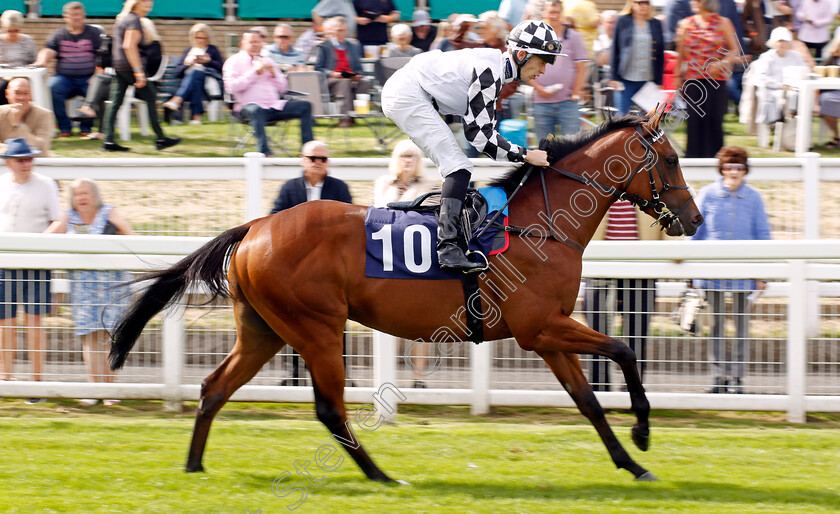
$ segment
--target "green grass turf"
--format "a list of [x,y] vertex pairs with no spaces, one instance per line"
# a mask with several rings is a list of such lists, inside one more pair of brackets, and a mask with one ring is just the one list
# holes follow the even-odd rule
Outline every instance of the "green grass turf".
[[[105,152],[100,149],[101,141],[82,141],[78,137],[54,139],[52,149],[55,157],[220,157],[241,156],[247,151],[256,151],[253,139],[246,149],[233,152],[229,142],[231,138],[227,121],[221,122],[206,122],[200,126],[181,125],[177,126],[163,125],[165,133],[170,136],[184,138],[180,145],[161,152],[154,149],[154,136],[142,137],[135,121],[132,125],[132,141],[119,143],[131,148],[130,152]],[[370,129],[360,126],[343,129],[334,128],[334,121],[322,121],[314,130],[315,138],[329,143],[333,157],[374,157],[389,156],[390,152],[383,154],[375,148],[377,143]],[[794,157],[793,152],[775,151],[770,148],[758,148],[756,135],[746,135],[745,126],[739,123],[734,114],[727,114],[724,124],[725,144],[744,146],[751,157]],[[299,124],[294,121],[286,134],[292,149],[299,148]],[[813,149],[824,157],[840,157],[840,149],[831,150],[820,146]],[[685,149],[685,124],[674,133],[675,140]],[[816,118],[813,125],[812,136],[817,137],[820,120]],[[275,148],[276,157],[287,156]],[[387,149],[393,149],[393,141]],[[293,150],[293,155],[297,155],[297,150]]]
[[[616,412],[609,415],[617,435],[634,458],[661,478],[657,483],[635,483],[628,472],[615,469],[593,429],[572,409],[498,409],[484,417],[471,417],[466,408],[402,406],[397,425],[386,425],[370,433],[355,431],[376,462],[393,477],[411,482],[411,487],[368,482],[347,455],[336,471],[323,473],[314,463],[316,451],[325,444],[336,444],[312,415],[311,406],[238,404],[227,405],[213,425],[204,462],[207,473],[185,474],[182,469],[192,429],[191,414],[163,414],[155,402],[128,402],[116,408],[77,408],[72,400],[27,407],[19,400],[0,401],[0,512],[17,512],[286,512],[293,495],[281,499],[272,493],[272,481],[286,470],[294,476],[282,482],[285,488],[299,481],[307,486],[309,496],[298,512],[639,512],[667,510],[697,512],[807,512],[840,510],[840,415],[820,415],[801,426],[787,424],[781,414],[682,412],[654,412],[651,450],[644,454],[629,443],[630,416]],[[311,485],[295,472],[294,464],[308,461],[313,478],[325,477],[321,485]],[[338,466],[335,456],[327,462]]]

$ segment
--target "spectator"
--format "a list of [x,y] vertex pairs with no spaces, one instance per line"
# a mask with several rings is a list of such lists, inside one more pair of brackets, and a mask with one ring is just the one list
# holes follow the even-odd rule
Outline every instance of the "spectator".
[[286,23],[281,23],[276,26],[273,33],[274,43],[264,48],[264,55],[271,58],[284,72],[291,71],[301,71],[305,70],[305,56],[292,46],[292,27]]
[[[838,131],[838,118],[840,118],[840,90],[828,90],[820,93],[819,98],[819,109],[822,120],[828,127],[833,135],[833,139],[826,144],[826,148],[833,149],[840,148],[840,134]],[[823,65],[833,66],[840,65],[840,33],[839,32],[826,47],[824,53]]]
[[320,26],[313,22],[308,29],[299,36],[295,43],[295,49],[302,57],[305,63],[309,63],[314,57],[315,48],[322,40],[321,34],[319,34]]
[[[681,21],[678,27],[676,39],[677,55],[675,86],[678,90],[686,83],[680,94],[688,105],[686,158],[713,157],[723,145],[723,119],[728,101],[726,83],[731,73],[730,68],[733,64],[741,62],[742,53],[732,24],[727,18],[715,13],[719,5],[718,0],[691,0],[692,7],[698,13]],[[726,49],[728,54],[723,54],[722,49]]]
[[104,28],[99,25],[91,25],[101,31],[101,39],[100,47],[96,50],[96,71],[92,77],[84,100],[78,111],[77,119],[88,118],[92,120],[97,119],[99,132],[92,132],[81,139],[94,140],[104,139],[104,119],[106,111],[106,102],[110,95],[110,89],[112,81],[112,74],[104,71],[111,68],[111,38],[105,32]]
[[[746,184],[744,177],[749,171],[747,152],[741,147],[725,146],[717,154],[719,172],[722,176],[713,183],[702,188],[696,200],[699,209],[705,220],[691,240],[771,240],[769,222],[760,193]],[[709,345],[714,381],[710,393],[743,393],[744,362],[749,353],[749,296],[752,291],[765,289],[766,285],[764,281],[740,280],[694,280],[694,287],[705,289],[712,313],[711,341]],[[732,295],[732,313],[736,328],[736,335],[732,345],[734,356],[726,352],[726,292]]]
[[430,50],[431,45],[436,39],[438,31],[437,27],[431,26],[430,17],[427,11],[419,9],[414,11],[412,18],[412,33],[411,46],[418,48],[425,52]]
[[506,48],[506,39],[509,29],[505,20],[499,16],[496,11],[487,11],[479,14],[479,29],[482,46],[488,48],[495,48],[504,51]]
[[[0,232],[35,233],[44,232],[61,214],[57,184],[53,180],[34,172],[34,156],[39,155],[40,151],[29,146],[23,137],[5,140],[6,149],[0,157],[4,159],[9,172],[0,177]],[[24,304],[27,343],[32,369],[32,380],[38,381],[42,379],[45,356],[45,331],[41,324],[41,316],[50,311],[50,285],[51,275],[48,270],[20,269],[12,270],[0,270],[0,346],[2,350],[2,380],[12,379],[17,342],[15,331],[18,304]],[[26,403],[40,403],[45,400],[32,398]]]
[[160,66],[161,58],[159,39],[152,23],[146,16],[152,10],[153,0],[126,0],[122,10],[117,16],[114,31],[112,54],[112,62],[116,75],[116,81],[111,90],[110,104],[106,115],[105,132],[105,141],[102,148],[107,151],[128,151],[129,149],[114,142],[116,116],[123,102],[127,88],[133,84],[135,97],[145,102],[151,125],[156,137],[155,146],[158,151],[177,145],[182,139],[167,137],[163,132],[158,119],[155,85],[147,80],[147,75],[153,75]]
[[284,75],[269,58],[260,56],[261,43],[258,34],[246,32],[242,37],[240,44],[240,51],[225,62],[223,69],[225,89],[232,94],[235,101],[234,112],[244,121],[248,122],[254,131],[257,141],[258,151],[268,156],[272,155],[265,132],[266,123],[289,119],[300,119],[301,139],[305,144],[313,139],[312,128],[311,104],[307,101],[297,100],[280,100],[278,95],[288,91],[288,83]]
[[650,0],[628,0],[616,23],[611,64],[611,80],[609,85],[614,88],[615,106],[619,115],[628,113],[632,104],[632,97],[648,82],[653,82],[662,87],[664,67],[664,44],[661,23],[653,17],[653,9],[650,4]]
[[617,12],[613,10],[606,10],[601,13],[600,18],[601,21],[600,26],[599,36],[593,44],[593,58],[599,67],[609,64],[612,53],[613,40],[618,16]]
[[524,20],[525,11],[528,1],[526,0],[501,0],[498,9],[499,16],[504,19],[505,19],[508,24],[509,29],[513,27]]
[[347,37],[356,37],[357,28],[356,19],[356,10],[351,0],[320,0],[311,11],[313,23],[314,27],[324,27],[324,22],[330,18],[340,16],[344,18],[347,28]]
[[598,27],[600,23],[600,17],[598,9],[594,2],[590,0],[565,0],[565,15],[567,19],[573,20],[573,27],[582,37],[584,41],[587,53],[591,55],[593,51],[593,46],[595,41],[598,37]]
[[386,52],[386,56],[393,57],[411,57],[423,52],[419,49],[410,45],[412,34],[411,28],[405,24],[397,24],[391,27],[391,34],[392,44],[390,44]]
[[586,78],[586,69],[588,58],[583,39],[577,31],[564,26],[563,4],[562,0],[546,0],[542,19],[555,30],[562,46],[562,52],[568,56],[547,65],[546,72],[528,83],[535,88],[532,100],[532,108],[537,139],[541,140],[551,133],[555,133],[559,125],[562,135],[572,135],[578,132],[580,124],[578,108]]
[[182,55],[181,62],[176,69],[176,74],[181,80],[179,87],[174,96],[162,106],[173,111],[179,111],[185,99],[189,102],[191,113],[190,125],[200,125],[204,107],[205,82],[208,76],[215,80],[222,81],[222,69],[224,62],[218,48],[211,44],[209,26],[203,23],[197,23],[191,27],[189,35],[192,47],[186,49]]
[[354,0],[353,3],[355,11],[355,19],[357,26],[356,38],[361,45],[376,45],[381,46],[388,43],[387,24],[398,21],[400,16],[400,12],[396,7],[392,0]]
[[[32,64],[36,60],[38,51],[34,40],[31,36],[22,33],[24,18],[21,12],[14,10],[5,10],[0,17],[0,29],[4,30],[0,36],[0,64],[6,65],[10,67],[20,67]],[[6,101],[5,91],[8,83],[8,77],[0,77],[0,105],[4,105]]]
[[48,156],[51,144],[53,125],[53,116],[51,111],[36,105],[31,101],[31,93],[29,79],[19,77],[11,80],[6,90],[7,105],[0,106],[0,140],[4,141],[13,138],[24,138],[29,145],[39,149],[44,156]]
[[424,156],[421,150],[410,140],[402,140],[394,147],[389,164],[389,173],[380,177],[375,181],[372,201],[373,207],[386,207],[388,203],[411,200],[433,189],[437,184],[426,176],[423,161]]
[[755,122],[759,124],[771,124],[783,119],[783,109],[786,103],[792,106],[796,106],[796,94],[792,91],[783,90],[784,68],[791,66],[806,66],[805,62],[799,54],[791,50],[791,44],[793,37],[791,31],[784,27],[776,27],[772,32],[767,44],[770,48],[755,61],[752,66],[750,79],[756,88],[756,99],[757,105]]
[[262,56],[262,51],[267,45],[267,39],[268,33],[267,29],[263,26],[251,26],[246,32],[252,33],[258,35],[262,46],[261,54]]
[[[72,133],[72,123],[66,112],[65,100],[77,96],[86,96],[89,81],[95,71],[96,51],[100,46],[101,40],[100,32],[94,27],[85,23],[85,11],[82,2],[74,1],[63,5],[62,12],[66,27],[54,31],[47,40],[46,47],[40,51],[35,66],[47,67],[53,59],[57,60],[54,74],[48,81],[52,96],[52,104],[59,131],[58,137],[70,137]],[[87,136],[91,131],[92,119],[80,121],[80,135]]]
[[[691,0],[669,0],[665,5],[664,11],[665,15],[664,30],[665,49],[675,49],[675,43],[674,38],[678,23],[684,19],[693,15],[695,11],[691,5]],[[719,0],[719,7],[713,10],[729,20],[732,24],[738,37],[739,47],[740,54],[740,41],[742,41],[744,36],[742,19],[734,0]],[[783,3],[774,0],[768,1],[764,5],[776,4]]]
[[[271,212],[273,214],[293,207],[308,201],[321,200],[331,200],[347,203],[353,203],[349,188],[346,183],[341,180],[328,176],[328,168],[329,150],[327,145],[321,141],[313,140],[303,144],[301,151],[301,164],[303,168],[302,176],[286,182],[280,189]],[[301,385],[299,370],[299,357],[292,349],[292,374],[291,381],[284,380],[281,385]]]
[[[121,310],[125,307],[125,300],[128,295],[127,287],[118,287],[127,283],[132,278],[129,272],[118,270],[107,271],[91,270],[72,270],[68,272],[71,285],[70,298],[75,329],[75,335],[81,338],[84,361],[87,367],[90,381],[95,383],[115,381],[115,374],[110,369],[107,362],[110,339],[109,334],[113,329]],[[108,235],[134,235],[130,225],[113,206],[103,204],[96,181],[81,177],[71,183],[68,192],[70,207],[60,218],[52,223],[46,232],[53,233]],[[79,402],[83,405],[95,405],[99,401],[94,399],[84,399]],[[119,404],[119,400],[103,400],[106,406]]]
[[324,24],[329,37],[322,44],[317,47],[317,56],[314,68],[325,75],[331,95],[343,99],[343,112],[346,116],[340,121],[339,127],[348,127],[354,124],[349,114],[353,109],[353,101],[356,94],[365,94],[371,86],[370,80],[362,77],[361,56],[361,49],[359,44],[347,39],[347,26],[345,20],[341,17],[332,17]]
[[814,56],[819,59],[822,55],[822,49],[831,37],[829,27],[833,20],[837,9],[832,4],[832,0],[803,0],[796,11],[797,18],[802,22],[798,32],[798,39],[804,42],[810,49],[814,50]]
[[[610,335],[611,321],[615,313],[622,313],[622,328],[621,333],[637,356],[640,376],[644,377],[646,358],[646,339],[651,318],[655,308],[655,292],[656,284],[654,279],[587,279],[584,295],[584,309],[588,326],[601,333]],[[664,234],[658,226],[652,227],[644,213],[637,210],[628,200],[614,202],[594,234],[592,240],[663,240]],[[590,381],[594,390],[608,391],[610,382],[609,360],[600,356],[594,356],[591,365]],[[612,288],[615,292],[615,306],[608,304]]]

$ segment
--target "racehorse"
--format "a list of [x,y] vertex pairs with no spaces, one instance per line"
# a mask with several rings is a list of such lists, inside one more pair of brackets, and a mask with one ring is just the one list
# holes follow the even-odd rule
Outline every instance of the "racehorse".
[[[369,278],[365,273],[365,207],[318,200],[229,229],[171,267],[145,276],[148,285],[126,310],[115,328],[110,355],[111,369],[119,369],[150,318],[183,295],[190,284],[205,281],[214,297],[231,297],[238,336],[232,350],[202,384],[186,471],[203,471],[202,458],[212,419],[235,391],[250,380],[267,361],[288,343],[305,360],[313,382],[317,417],[338,440],[356,441],[348,429],[344,400],[345,371],[342,355],[342,336],[347,318],[405,339],[431,341],[442,326],[451,339],[467,340],[463,291],[459,280],[413,280]],[[481,296],[501,309],[501,321],[483,324],[485,341],[514,337],[521,348],[538,353],[600,435],[615,465],[632,473],[637,480],[656,480],[655,476],[635,462],[616,439],[583,372],[577,353],[602,355],[615,361],[623,371],[636,421],[631,430],[633,443],[645,452],[649,444],[649,404],[637,370],[635,353],[623,342],[590,329],[571,318],[581,279],[582,253],[610,205],[618,198],[626,198],[660,222],[669,235],[693,234],[703,220],[693,200],[693,191],[684,182],[677,155],[659,127],[664,109],[643,116],[629,115],[609,120],[589,133],[548,142],[549,168],[521,165],[496,182],[510,194],[509,221],[525,228],[510,240],[503,267],[497,255],[489,259],[496,285],[487,280],[480,281]],[[369,479],[392,482],[359,444],[344,447]],[[516,269],[516,290],[501,291],[502,271]]]

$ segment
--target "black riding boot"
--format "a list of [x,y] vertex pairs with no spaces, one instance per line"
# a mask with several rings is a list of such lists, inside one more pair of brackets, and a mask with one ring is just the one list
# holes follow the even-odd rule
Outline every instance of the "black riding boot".
[[473,272],[483,270],[485,265],[468,260],[459,244],[459,232],[461,232],[461,211],[471,176],[470,172],[466,170],[458,170],[445,177],[442,189],[437,233],[438,237],[437,250],[439,264],[442,269],[455,269],[467,272]]

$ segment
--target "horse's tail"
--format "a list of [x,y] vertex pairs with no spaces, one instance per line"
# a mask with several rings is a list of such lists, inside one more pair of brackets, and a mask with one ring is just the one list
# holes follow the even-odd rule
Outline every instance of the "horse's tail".
[[198,281],[204,281],[210,289],[211,298],[208,302],[220,297],[229,297],[226,280],[225,260],[231,247],[244,239],[253,221],[226,231],[168,269],[149,273],[131,283],[152,281],[121,315],[112,334],[112,344],[109,356],[111,370],[120,370],[143,329],[152,317],[181,297],[189,285]]

